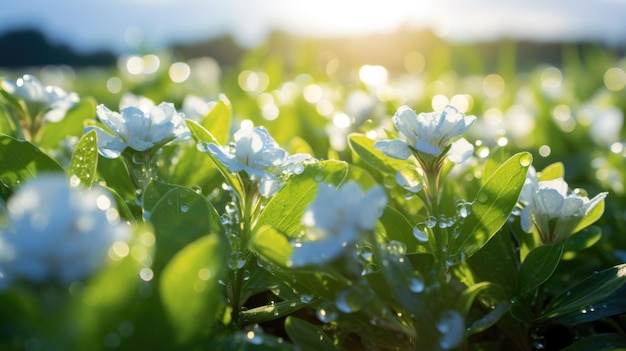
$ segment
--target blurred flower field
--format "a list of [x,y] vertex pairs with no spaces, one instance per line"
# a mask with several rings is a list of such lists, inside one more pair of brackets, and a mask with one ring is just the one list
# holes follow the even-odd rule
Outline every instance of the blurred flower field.
[[[626,106],[626,59],[603,48],[564,46],[560,65],[537,64],[526,70],[504,49],[492,65],[474,51],[405,52],[393,68],[374,63],[351,65],[329,51],[313,56],[304,46],[290,58],[263,45],[249,50],[237,65],[225,66],[208,57],[183,60],[171,52],[120,57],[117,67],[77,70],[59,65],[0,74],[0,348],[10,350],[555,350],[611,350],[626,348],[626,193],[626,140],[623,129]],[[456,60],[471,68],[457,69]]]

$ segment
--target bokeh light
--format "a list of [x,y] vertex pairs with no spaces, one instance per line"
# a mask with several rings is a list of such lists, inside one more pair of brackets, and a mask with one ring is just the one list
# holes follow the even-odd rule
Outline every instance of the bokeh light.
[[608,89],[611,91],[619,91],[623,90],[626,85],[626,72],[622,68],[616,67],[612,67],[607,70],[604,75],[603,80],[606,87]]
[[181,62],[176,62],[171,65],[168,72],[170,79],[175,83],[181,83],[186,81],[189,77],[191,73],[190,67],[187,63]]

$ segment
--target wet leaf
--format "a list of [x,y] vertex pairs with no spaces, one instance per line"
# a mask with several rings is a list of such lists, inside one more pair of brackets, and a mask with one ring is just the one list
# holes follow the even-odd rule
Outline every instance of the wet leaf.
[[167,317],[175,331],[178,342],[187,342],[196,337],[209,334],[213,326],[217,324],[218,320],[217,312],[220,306],[222,288],[218,281],[222,278],[225,272],[223,263],[225,258],[223,246],[220,242],[218,234],[211,234],[199,238],[186,246],[173,257],[164,269],[159,281],[159,291]]
[[79,185],[90,188],[94,182],[96,178],[98,159],[98,152],[97,135],[94,129],[81,137],[76,146],[68,169],[68,174],[72,185]]

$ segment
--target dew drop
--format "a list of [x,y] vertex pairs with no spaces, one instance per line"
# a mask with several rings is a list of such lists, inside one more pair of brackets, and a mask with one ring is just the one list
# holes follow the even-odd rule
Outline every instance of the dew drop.
[[390,189],[394,188],[396,184],[396,181],[394,176],[388,175],[383,178],[383,184],[385,188]]
[[335,321],[338,317],[338,313],[333,307],[329,305],[325,305],[324,307],[320,307],[316,312],[316,315],[318,319],[322,322],[327,323]]
[[409,283],[409,288],[412,292],[417,293],[421,293],[424,289],[425,285],[423,280],[419,277],[411,277]]
[[356,288],[352,287],[348,287],[338,292],[335,302],[335,304],[338,310],[345,313],[353,313],[361,310],[367,301],[368,294],[364,294],[363,292]]
[[230,255],[228,262],[230,269],[234,270],[238,270],[244,267],[246,263],[246,261],[245,257],[243,253],[239,251],[232,251]]
[[457,210],[457,215],[461,218],[465,218],[469,216],[471,212],[471,202],[459,201],[456,206]]
[[209,152],[209,143],[205,142],[200,142],[196,144],[196,146],[197,150],[201,152]]
[[372,247],[368,245],[363,245],[365,246],[360,247],[358,252],[359,256],[365,260],[369,260],[371,259],[373,255],[373,251]]
[[189,211],[189,206],[186,204],[184,204],[180,206],[180,211],[183,213],[185,213]]
[[301,174],[303,173],[305,168],[304,165],[300,164],[296,164],[298,165],[293,166],[292,172],[297,175]]
[[372,262],[366,264],[361,273],[362,276],[368,275],[369,274],[376,273],[378,270],[379,269],[377,264]]
[[427,233],[420,228],[419,224],[417,225],[415,225],[413,229],[413,234],[416,239],[421,242],[424,243],[428,241],[428,238]]
[[525,154],[520,157],[519,162],[522,167],[529,167],[532,162],[532,156],[529,154]]
[[481,203],[485,203],[487,202],[489,197],[488,197],[487,193],[483,192],[480,192],[477,196],[477,200]]
[[411,193],[416,193],[420,191],[423,187],[423,175],[419,172],[417,168],[410,166],[404,167],[397,171],[395,177],[396,183]]
[[424,222],[425,226],[432,229],[433,228],[437,225],[437,218],[433,216],[431,216],[426,220],[428,221]]
[[309,294],[301,294],[300,297],[300,301],[303,303],[310,303],[313,299],[313,295]]

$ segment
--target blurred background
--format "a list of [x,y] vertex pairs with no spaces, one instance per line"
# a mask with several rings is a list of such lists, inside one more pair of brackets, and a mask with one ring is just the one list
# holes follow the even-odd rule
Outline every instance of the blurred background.
[[[271,38],[276,42],[292,37],[315,39],[345,49],[341,54],[353,52],[354,60],[367,52],[368,59],[383,64],[391,62],[410,46],[427,47],[436,39],[459,45],[483,45],[486,54],[498,42],[503,40],[524,42],[530,51],[537,52],[547,50],[542,59],[557,59],[549,48],[562,43],[594,43],[622,51],[626,44],[626,0],[556,1],[513,1],[481,0],[469,2],[460,0],[428,1],[391,0],[387,1],[329,0],[307,1],[273,0],[260,1],[172,0],[91,1],[71,0],[4,1],[0,15],[0,67],[11,68],[50,64],[67,64],[75,66],[107,65],[123,54],[156,52],[171,49],[188,59],[209,53],[224,64],[232,64],[240,58],[243,50],[254,47]],[[340,38],[351,43],[348,47],[336,42]]]

